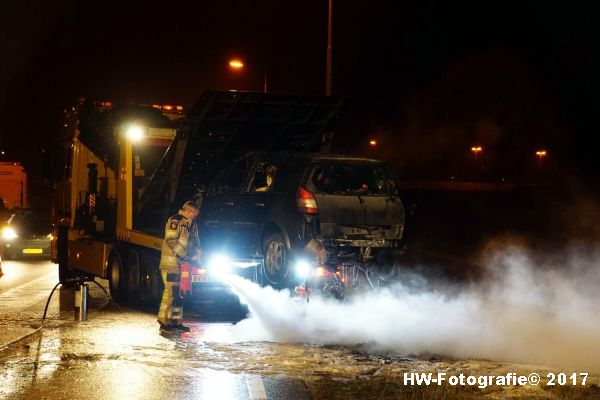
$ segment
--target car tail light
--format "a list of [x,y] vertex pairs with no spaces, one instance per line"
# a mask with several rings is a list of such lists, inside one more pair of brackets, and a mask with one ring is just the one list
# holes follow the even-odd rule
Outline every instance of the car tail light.
[[299,210],[304,213],[311,214],[318,214],[318,209],[316,201],[312,193],[301,187],[298,191],[297,196],[297,205]]

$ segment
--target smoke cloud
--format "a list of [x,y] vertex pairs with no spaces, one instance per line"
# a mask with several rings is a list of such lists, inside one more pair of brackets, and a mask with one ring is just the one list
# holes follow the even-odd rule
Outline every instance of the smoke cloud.
[[550,366],[595,369],[600,370],[600,267],[598,250],[578,249],[570,255],[540,259],[522,248],[513,247],[486,254],[488,277],[480,282],[457,289],[432,288],[418,289],[412,284],[399,283],[393,287],[361,294],[342,302],[331,299],[314,297],[307,303],[291,296],[289,291],[278,291],[268,287],[262,288],[240,277],[230,277],[230,285],[250,310],[250,316],[236,325],[237,334],[244,340],[255,341],[296,342],[324,345],[363,345],[370,351],[401,355],[437,354],[445,357],[491,359],[500,361],[536,363]]

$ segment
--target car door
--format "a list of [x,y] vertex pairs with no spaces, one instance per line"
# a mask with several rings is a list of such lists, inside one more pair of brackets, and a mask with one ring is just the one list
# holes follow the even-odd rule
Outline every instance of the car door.
[[203,202],[200,218],[201,222],[201,234],[205,249],[211,249],[211,251],[233,251],[237,247],[238,237],[237,227],[234,223],[234,213],[238,203],[239,194],[242,188],[246,178],[248,159],[242,159],[233,163],[217,176],[214,184],[210,187],[206,197]]
[[277,190],[276,186],[277,172],[280,157],[277,155],[259,155],[253,161],[250,167],[248,181],[244,191],[240,194],[238,206],[234,212],[234,224],[238,224],[239,240],[240,245],[244,250],[245,254],[250,258],[261,251],[257,247],[258,239],[261,235],[263,226],[270,221],[272,207]]

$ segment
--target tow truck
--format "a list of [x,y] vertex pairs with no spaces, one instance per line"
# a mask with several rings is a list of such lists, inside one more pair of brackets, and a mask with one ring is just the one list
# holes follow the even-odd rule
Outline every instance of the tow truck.
[[[52,260],[59,265],[59,282],[67,283],[81,276],[107,278],[112,298],[131,303],[157,303],[162,293],[162,282],[158,268],[165,221],[187,200],[194,200],[200,205],[205,188],[219,172],[237,158],[254,151],[282,151],[327,152],[331,144],[333,123],[338,119],[343,102],[339,98],[242,92],[206,91],[185,116],[181,106],[163,105],[114,105],[109,102],[82,101],[67,112],[56,154],[53,211],[55,227],[52,244]],[[196,294],[223,284],[207,279],[207,270],[197,265],[192,272]],[[261,262],[254,263],[251,277],[258,279]]]

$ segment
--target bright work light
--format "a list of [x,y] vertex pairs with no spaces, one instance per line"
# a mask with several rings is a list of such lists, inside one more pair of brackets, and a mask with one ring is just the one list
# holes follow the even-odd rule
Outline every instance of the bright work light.
[[230,258],[226,255],[222,254],[216,254],[209,258],[208,267],[209,272],[217,276],[222,275],[228,274],[231,270],[232,266],[232,262]]
[[144,136],[144,132],[143,128],[138,125],[132,125],[127,129],[126,134],[127,139],[128,139],[133,142],[137,142],[141,140]]
[[311,267],[310,263],[305,260],[301,259],[296,262],[295,267],[296,274],[301,278],[304,279],[310,274],[312,268]]

